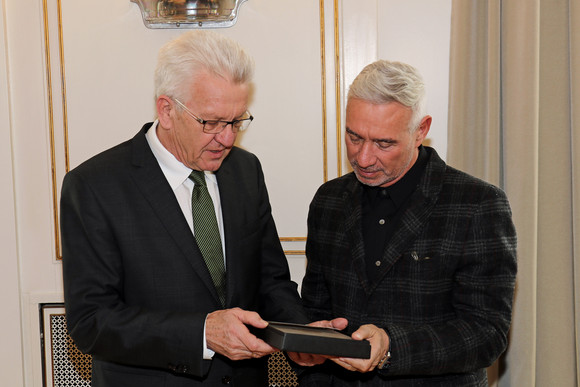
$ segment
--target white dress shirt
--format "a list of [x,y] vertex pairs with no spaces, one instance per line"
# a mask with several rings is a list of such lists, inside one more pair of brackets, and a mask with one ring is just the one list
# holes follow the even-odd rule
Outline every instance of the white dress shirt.
[[[189,177],[191,173],[192,169],[186,166],[175,158],[161,143],[156,133],[159,122],[156,120],[146,134],[146,139],[163,173],[171,187],[187,222],[190,228],[195,235],[193,223],[192,206],[192,200],[191,200],[194,183]],[[225,240],[219,190],[215,174],[209,171],[205,171],[206,184],[210,195],[213,201],[219,230],[221,238],[224,260],[225,262]],[[212,359],[214,352],[207,347],[205,336],[205,325],[204,328],[204,359]]]

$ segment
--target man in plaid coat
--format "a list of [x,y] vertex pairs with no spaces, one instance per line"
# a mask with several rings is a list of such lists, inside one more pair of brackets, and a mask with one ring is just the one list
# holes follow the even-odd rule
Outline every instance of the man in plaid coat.
[[346,149],[354,172],[323,184],[317,192],[310,206],[306,252],[308,264],[302,287],[302,298],[312,320],[329,320],[335,317],[346,317],[349,322],[347,333],[360,340],[365,339],[371,343],[371,359],[336,358],[305,370],[301,376],[301,386],[487,386],[486,370],[506,348],[516,276],[516,235],[506,194],[500,189],[446,165],[432,148],[420,145],[430,129],[431,117],[424,114],[424,87],[421,77],[413,67],[398,62],[378,61],[366,67],[354,81],[349,91],[346,115]]

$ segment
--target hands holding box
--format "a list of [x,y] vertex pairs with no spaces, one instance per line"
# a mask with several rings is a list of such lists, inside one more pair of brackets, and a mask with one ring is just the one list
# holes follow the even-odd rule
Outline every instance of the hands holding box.
[[253,329],[252,332],[258,337],[273,347],[286,351],[291,359],[299,365],[310,366],[323,363],[326,359],[330,359],[341,366],[352,371],[369,372],[376,368],[382,368],[388,352],[389,344],[389,338],[385,331],[373,325],[365,325],[361,327],[350,337],[340,332],[349,323],[343,318],[338,318],[331,321],[320,321],[307,325],[273,322],[269,322],[268,326],[262,329]]

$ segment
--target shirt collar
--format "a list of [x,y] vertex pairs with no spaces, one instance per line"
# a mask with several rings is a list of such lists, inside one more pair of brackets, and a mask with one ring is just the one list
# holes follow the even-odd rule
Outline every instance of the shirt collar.
[[[146,139],[166,178],[172,189],[174,190],[188,180],[190,174],[192,169],[188,167],[176,159],[174,155],[167,150],[160,141],[157,135],[157,130],[159,123],[157,119],[146,133]],[[206,180],[211,182],[217,185],[217,179],[214,173],[206,171],[205,170]]]
[[424,171],[427,159],[427,153],[422,144],[419,148],[419,152],[417,160],[408,172],[397,182],[391,186],[387,187],[387,191],[397,207],[403,204],[416,188]]

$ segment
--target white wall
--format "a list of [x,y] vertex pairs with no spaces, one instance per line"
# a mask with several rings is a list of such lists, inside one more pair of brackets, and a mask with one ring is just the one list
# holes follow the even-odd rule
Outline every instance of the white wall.
[[[0,361],[2,385],[42,386],[38,303],[62,301],[62,277],[59,257],[58,200],[61,179],[68,167],[72,168],[95,153],[133,136],[143,123],[154,118],[152,75],[157,50],[166,40],[182,32],[174,30],[150,30],[144,27],[137,5],[126,0],[0,0],[0,144],[0,229],[4,254],[0,268],[0,293],[6,312],[0,321],[3,349]],[[239,144],[257,154],[263,163],[275,217],[294,279],[300,283],[305,269],[304,246],[308,205],[315,189],[326,180],[348,171],[343,144],[344,98],[348,84],[363,66],[378,58],[404,60],[418,67],[426,78],[434,124],[429,139],[444,158],[446,133],[450,0],[431,2],[427,0],[341,0],[337,11],[332,0],[325,0],[321,3],[308,0],[249,0],[241,6],[238,24],[219,31],[240,41],[256,59],[256,91],[250,110],[257,117],[250,130],[241,137]],[[334,49],[335,25],[340,40],[336,63]],[[321,27],[326,49],[321,53]],[[323,136],[323,121],[328,132]]]
[[4,1],[0,1],[0,183],[0,244],[2,251],[2,256],[0,260],[0,303],[2,307],[2,313],[0,313],[0,339],[2,347],[0,351],[0,379],[2,385],[13,386],[21,385],[23,381],[22,342],[20,296],[15,207],[13,178],[12,141],[11,132],[7,60],[5,25]]
[[451,0],[408,0],[404,1],[396,0],[379,0],[378,5],[378,13],[380,21],[378,31],[378,43],[379,57],[383,59],[396,60],[411,64],[419,70],[424,78],[427,91],[427,112],[433,117],[433,121],[430,132],[427,138],[429,145],[434,147],[445,161],[447,146],[447,132],[449,65]]

